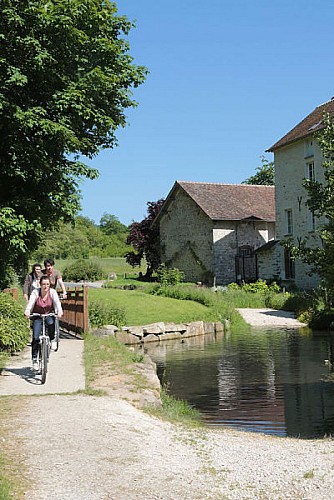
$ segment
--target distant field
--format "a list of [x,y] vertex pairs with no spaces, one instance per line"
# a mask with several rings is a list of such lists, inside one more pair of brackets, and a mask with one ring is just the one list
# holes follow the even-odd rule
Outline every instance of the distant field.
[[[145,273],[146,271],[146,264],[140,267],[133,268],[128,264],[126,263],[125,259],[121,257],[109,258],[104,258],[92,257],[88,259],[99,264],[107,275],[113,272],[117,274],[120,277],[124,277],[125,274],[130,275],[135,275],[140,272]],[[55,268],[61,271],[68,265],[76,261],[73,259],[66,259],[64,260],[60,259],[56,261]]]

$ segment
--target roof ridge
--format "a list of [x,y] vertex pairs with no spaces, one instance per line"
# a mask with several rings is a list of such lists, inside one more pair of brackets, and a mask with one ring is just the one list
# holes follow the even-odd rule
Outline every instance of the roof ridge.
[[319,108],[328,104],[329,104],[329,103],[334,101],[334,95],[332,98],[327,101],[317,106],[315,109]]
[[230,186],[250,187],[268,187],[272,188],[276,186],[273,185],[265,185],[253,184],[249,184],[237,183],[239,184],[233,183],[220,183],[216,182],[196,181],[183,181],[177,180],[175,181],[179,184],[183,183],[192,184],[206,184],[211,185]]
[[317,106],[285,134],[269,148],[265,152],[274,152],[275,150],[307,137],[323,129],[324,125],[323,117],[326,111],[333,117],[334,112],[334,97],[327,101]]

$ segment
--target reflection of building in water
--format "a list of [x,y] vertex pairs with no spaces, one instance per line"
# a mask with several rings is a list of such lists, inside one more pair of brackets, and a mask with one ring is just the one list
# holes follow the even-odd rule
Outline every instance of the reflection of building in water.
[[278,387],[276,378],[275,361],[273,353],[268,349],[266,356],[259,356],[246,350],[229,348],[227,352],[223,352],[219,365],[218,385],[219,391],[219,405],[216,412],[220,414],[220,420],[229,425],[239,425],[262,432],[270,429],[273,433],[285,435],[284,410],[284,401]]
[[316,436],[321,437],[334,433],[334,380],[329,379],[327,375],[324,360],[328,354],[328,347],[333,341],[333,335],[318,335],[314,333],[314,342],[303,342],[301,337],[296,336],[292,338],[289,347],[289,351],[285,367],[286,375],[284,379],[285,416],[288,434],[296,436],[307,437]]
[[233,361],[233,357],[225,358],[224,361],[220,360],[218,370],[218,380],[219,402],[219,410],[232,410],[237,406],[240,399],[239,368]]
[[304,335],[295,329],[267,332],[239,333],[224,337],[222,342],[206,341],[205,337],[191,339],[187,339],[187,345],[172,341],[171,342],[151,344],[144,348],[157,364],[160,377],[168,386],[172,394],[178,398],[187,400],[201,411],[208,424],[219,425],[234,425],[247,430],[306,437],[334,434],[334,381],[331,364],[325,365],[324,361],[332,355],[334,335],[325,334],[315,334]]

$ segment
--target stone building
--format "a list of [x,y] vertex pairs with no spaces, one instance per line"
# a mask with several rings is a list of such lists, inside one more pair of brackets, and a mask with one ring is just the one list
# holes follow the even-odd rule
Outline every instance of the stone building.
[[254,281],[259,277],[272,278],[272,263],[266,258],[267,252],[261,252],[261,259],[263,266],[267,266],[270,276],[264,276],[259,268],[256,250],[275,238],[275,223],[274,186],[237,185],[176,181],[154,223],[159,224],[162,261],[169,267],[174,267],[184,271],[186,280],[208,284],[224,285],[236,281]]
[[[319,106],[268,150],[274,153],[275,176],[276,228],[276,238],[281,242],[290,238],[296,246],[307,237],[308,245],[317,247],[322,244],[315,230],[325,220],[315,217],[306,205],[307,193],[303,185],[305,179],[312,179],[324,183],[324,173],[322,165],[323,160],[322,153],[316,139],[316,135],[324,126],[323,118],[325,113],[334,114],[334,99]],[[294,284],[303,289],[312,289],[319,283],[319,276],[309,274],[310,268],[299,260],[293,261],[288,250],[281,245],[277,245],[267,255],[276,261],[280,270],[280,278],[283,284],[289,285]]]

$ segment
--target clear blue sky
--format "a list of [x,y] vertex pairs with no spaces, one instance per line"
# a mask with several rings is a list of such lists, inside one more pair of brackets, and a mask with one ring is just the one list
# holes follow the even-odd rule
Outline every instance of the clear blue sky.
[[99,180],[85,181],[82,187],[82,214],[98,222],[104,212],[115,215],[124,224],[142,220],[146,214],[146,203],[166,197],[176,180],[229,183],[240,183],[254,173],[256,168],[261,165],[261,154],[271,161],[273,156],[264,152],[317,106],[334,96],[334,38],[333,34],[334,6],[333,0],[190,0],[118,0],[118,11],[137,23],[129,35],[130,51],[135,63],[148,67],[150,73],[145,83],[134,91],[134,97],[139,103],[138,107],[127,111],[128,126],[118,132],[119,146],[113,150],[103,151],[90,164],[100,171]]

